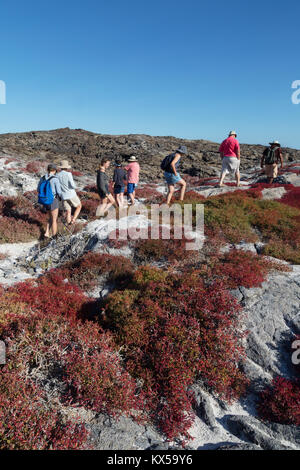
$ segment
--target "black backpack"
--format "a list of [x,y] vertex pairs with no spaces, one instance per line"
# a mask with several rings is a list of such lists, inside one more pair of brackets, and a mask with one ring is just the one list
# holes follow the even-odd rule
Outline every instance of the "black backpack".
[[169,155],[168,155],[162,160],[161,165],[161,169],[168,172],[172,172],[171,164],[175,157],[175,154],[173,153]]
[[277,155],[276,153],[278,149],[278,147],[271,148],[271,147],[267,149],[265,159],[265,164],[270,165],[276,163],[277,163]]

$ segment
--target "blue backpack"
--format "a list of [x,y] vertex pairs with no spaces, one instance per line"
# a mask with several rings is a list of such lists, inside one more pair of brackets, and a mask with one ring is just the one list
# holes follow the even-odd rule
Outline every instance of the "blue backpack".
[[51,205],[54,199],[54,197],[52,191],[50,182],[53,177],[53,176],[48,179],[44,176],[39,186],[38,197],[38,203],[45,205]]

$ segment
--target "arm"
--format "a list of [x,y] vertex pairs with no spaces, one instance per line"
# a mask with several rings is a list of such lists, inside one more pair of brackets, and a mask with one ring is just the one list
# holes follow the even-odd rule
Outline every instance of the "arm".
[[103,178],[104,173],[100,171],[98,175],[97,184],[98,188],[98,192],[101,192],[107,195],[108,193],[107,188],[106,186],[104,176]]
[[97,176],[96,180],[97,184],[97,189],[99,193],[100,191],[100,171],[97,171]]
[[179,154],[178,156],[177,154],[171,163],[171,165],[170,165],[172,169],[175,176],[177,176],[177,173],[175,165],[179,160],[180,158]]
[[62,192],[60,182],[58,178],[55,178],[54,181],[55,186],[56,190],[56,193],[61,200],[62,197]]
[[237,158],[240,160],[240,146],[238,142],[236,144],[236,148],[235,150]]
[[281,149],[279,147],[278,152],[279,158],[281,165],[281,170],[283,167],[283,158]]

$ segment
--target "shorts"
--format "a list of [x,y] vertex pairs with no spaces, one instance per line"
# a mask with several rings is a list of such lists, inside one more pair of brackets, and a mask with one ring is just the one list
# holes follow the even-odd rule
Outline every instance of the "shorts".
[[114,185],[114,194],[119,194],[124,193],[125,189],[125,186],[116,185],[115,187]]
[[240,160],[236,157],[232,157],[224,156],[222,160],[222,174],[232,173],[236,174],[239,170],[240,164]]
[[66,211],[70,211],[72,208],[73,207],[77,208],[81,203],[79,197],[76,195],[70,199],[64,200],[63,203],[64,208]]
[[111,193],[106,193],[102,191],[98,191],[99,196],[101,200],[102,200],[106,199],[109,195]]
[[134,183],[128,183],[127,186],[127,194],[132,194],[134,192],[138,185]]
[[55,197],[52,203],[53,204],[46,205],[45,207],[47,212],[48,211],[52,211],[59,208],[59,200],[56,198]]
[[265,173],[267,177],[272,178],[276,178],[278,174],[278,166],[275,162],[274,164],[266,164],[265,167]]
[[173,174],[175,173],[170,173],[165,171],[164,174],[165,179],[167,184],[169,185],[173,185],[177,183],[181,180],[181,177],[177,171],[177,175]]

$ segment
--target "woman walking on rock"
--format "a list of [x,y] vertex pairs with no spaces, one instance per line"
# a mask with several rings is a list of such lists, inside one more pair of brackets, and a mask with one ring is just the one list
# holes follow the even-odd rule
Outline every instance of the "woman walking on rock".
[[110,207],[113,205],[117,208],[117,205],[113,196],[109,191],[109,179],[106,172],[110,165],[110,160],[106,158],[101,160],[99,171],[98,169],[97,174],[97,187],[98,193],[100,197],[101,202],[96,211],[96,216],[103,217]]

